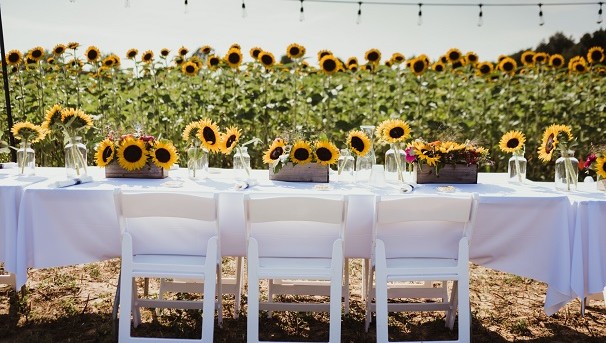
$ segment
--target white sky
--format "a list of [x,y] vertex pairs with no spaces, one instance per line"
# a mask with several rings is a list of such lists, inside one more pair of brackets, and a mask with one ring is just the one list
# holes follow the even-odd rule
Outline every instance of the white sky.
[[[565,0],[542,0],[545,25],[539,27],[538,6],[524,7],[483,7],[484,25],[478,28],[478,7],[451,7],[423,6],[423,25],[417,26],[417,6],[398,6],[370,5],[371,0],[363,2],[361,24],[356,24],[358,5],[304,2],[305,21],[299,22],[300,1],[278,0],[246,0],[247,18],[241,16],[241,0],[190,0],[185,14],[184,0],[130,0],[130,6],[126,8],[124,0],[0,0],[6,50],[17,49],[24,51],[38,45],[50,50],[56,43],[80,42],[82,55],[89,45],[95,45],[104,53],[114,52],[123,58],[129,48],[138,48],[140,53],[150,48],[157,54],[161,48],[169,48],[174,53],[181,45],[193,50],[205,44],[211,45],[222,56],[233,42],[241,44],[246,60],[250,47],[257,46],[272,52],[278,59],[284,53],[287,45],[294,42],[304,45],[311,63],[316,63],[316,52],[321,49],[328,49],[343,60],[353,55],[362,61],[366,50],[378,47],[386,60],[394,52],[401,52],[407,57],[424,53],[434,60],[454,46],[464,52],[475,51],[482,60],[496,60],[499,55],[513,53],[521,49],[532,48],[559,30],[576,41],[585,33],[591,33],[603,27],[597,24],[598,5],[552,6],[545,5]],[[482,0],[484,4],[526,2],[537,5],[539,0]],[[480,0],[455,0],[461,2],[478,4]],[[420,0],[427,4],[438,0]],[[409,3],[418,1],[400,0]]]

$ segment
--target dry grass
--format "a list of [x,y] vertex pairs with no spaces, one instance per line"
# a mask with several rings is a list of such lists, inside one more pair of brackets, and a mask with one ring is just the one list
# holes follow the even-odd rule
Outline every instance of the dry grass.
[[[117,259],[93,264],[30,271],[27,290],[18,296],[6,287],[0,285],[0,342],[113,342],[112,304],[119,271]],[[472,334],[474,342],[606,342],[606,308],[602,301],[592,301],[585,316],[580,316],[580,301],[573,301],[553,316],[547,317],[542,310],[546,284],[473,265],[471,274]],[[271,340],[304,340],[309,341],[328,340],[328,319],[326,314],[290,313],[276,313],[270,318],[261,315],[261,338]],[[145,323],[135,330],[137,335],[162,335],[176,337],[194,337],[200,334],[200,317],[197,311],[166,310],[159,316],[148,310],[143,313]],[[444,328],[443,315],[438,313],[390,315],[390,339],[446,339],[456,337],[456,333]],[[374,324],[367,334],[364,330],[364,308],[358,292],[360,269],[358,260],[352,265],[352,297],[351,312],[343,316],[342,342],[371,342],[375,340]],[[226,297],[223,328],[215,327],[215,342],[244,342],[246,335],[246,305],[242,309],[238,319],[233,318],[233,297]]]

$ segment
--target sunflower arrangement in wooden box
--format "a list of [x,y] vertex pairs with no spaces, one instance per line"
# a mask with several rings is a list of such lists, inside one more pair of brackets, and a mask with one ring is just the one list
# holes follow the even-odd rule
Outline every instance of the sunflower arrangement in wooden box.
[[106,177],[154,178],[164,178],[168,176],[168,171],[178,159],[178,154],[176,148],[169,140],[161,139],[157,139],[153,136],[144,134],[127,134],[117,137],[112,133],[97,146],[95,157],[97,165],[105,168]]

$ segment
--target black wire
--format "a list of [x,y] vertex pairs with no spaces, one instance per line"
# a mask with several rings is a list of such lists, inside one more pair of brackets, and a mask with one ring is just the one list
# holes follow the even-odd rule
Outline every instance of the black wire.
[[[449,2],[435,3],[403,2],[368,1],[366,1],[365,5],[383,5],[406,6],[417,6],[421,4],[424,6],[456,7],[473,7],[478,6],[478,3],[453,3]],[[483,6],[488,7],[525,7],[538,6],[539,3],[489,3],[491,4],[482,3]],[[546,3],[540,3],[543,6],[573,6],[596,5],[600,5],[604,2],[568,2]],[[306,0],[310,2],[325,3],[348,4],[357,4],[359,1],[349,0]],[[285,0],[288,1],[301,1],[299,0]]]

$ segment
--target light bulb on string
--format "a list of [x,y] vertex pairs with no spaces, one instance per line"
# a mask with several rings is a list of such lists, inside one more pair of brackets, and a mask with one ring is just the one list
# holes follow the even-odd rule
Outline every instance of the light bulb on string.
[[303,4],[304,0],[300,0],[301,5],[300,7],[300,11],[299,20],[300,22],[304,21],[305,17],[304,13],[304,9]]
[[188,0],[184,0],[184,14],[187,14],[188,12]]
[[539,25],[542,26],[545,24],[544,18],[543,15],[542,7],[542,3],[540,3],[538,4],[539,10]]
[[599,8],[598,15],[597,24],[601,24],[603,22],[602,9],[603,2],[599,2]]
[[422,13],[422,3],[419,3],[418,6],[419,7],[418,14],[417,25],[420,26],[423,24]]
[[246,6],[244,0],[242,2],[241,8],[242,6],[242,18],[246,18],[247,17],[247,13]]
[[130,8],[130,0],[125,0],[124,4],[125,8]]
[[356,24],[360,24],[361,22],[361,16],[362,12],[361,10],[362,2],[358,2],[359,8],[357,14]]
[[479,27],[483,26],[483,11],[482,9],[483,5],[481,4],[479,4],[479,14],[477,26]]

